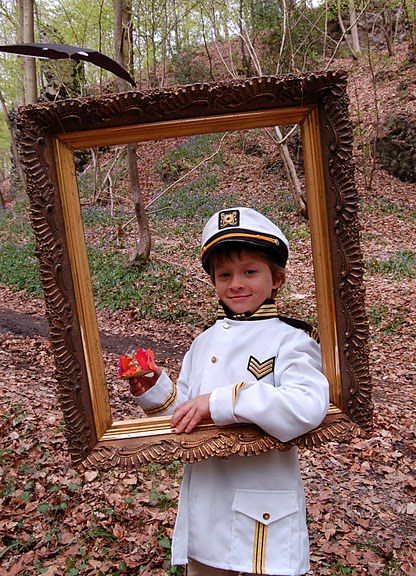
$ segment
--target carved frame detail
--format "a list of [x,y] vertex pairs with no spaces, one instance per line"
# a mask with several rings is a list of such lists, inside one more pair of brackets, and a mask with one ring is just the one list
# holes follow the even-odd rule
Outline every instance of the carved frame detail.
[[[344,441],[358,434],[369,435],[372,427],[371,385],[368,364],[368,326],[364,308],[363,265],[359,242],[357,211],[358,200],[354,180],[352,157],[352,132],[348,117],[347,77],[341,71],[296,76],[255,78],[228,83],[198,84],[143,93],[135,92],[33,105],[20,109],[18,120],[20,156],[25,170],[42,285],[45,293],[47,316],[59,387],[58,393],[65,420],[67,440],[73,463],[87,467],[136,466],[149,461],[196,461],[213,456],[258,454],[270,449],[286,450],[293,444],[310,448],[319,446],[326,441]],[[322,340],[324,367],[331,384],[331,408],[321,427],[285,445],[254,426],[219,427],[205,423],[190,435],[175,435],[170,431],[168,418],[153,418],[113,423],[108,403],[102,366],[93,359],[100,347],[88,271],[82,273],[86,260],[82,224],[72,225],[81,219],[72,154],[76,149],[216,131],[278,125],[300,123],[302,132],[318,306],[318,321]],[[76,276],[82,275],[81,284],[77,285]]]

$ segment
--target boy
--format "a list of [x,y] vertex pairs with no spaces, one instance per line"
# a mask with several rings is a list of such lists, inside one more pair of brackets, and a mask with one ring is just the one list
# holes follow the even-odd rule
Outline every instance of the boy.
[[[173,413],[172,425],[178,433],[190,433],[202,419],[209,417],[219,426],[238,423],[255,423],[281,441],[288,441],[318,426],[326,414],[328,406],[328,383],[322,373],[319,346],[302,330],[292,327],[278,318],[274,296],[284,281],[284,271],[288,255],[288,242],[279,228],[255,210],[240,207],[220,211],[207,222],[202,237],[202,265],[210,275],[220,302],[218,318],[214,325],[198,336],[185,356],[176,386],[160,368],[153,366],[154,376],[131,379],[131,390],[148,415]],[[188,564],[189,576],[253,574],[294,575],[304,574],[309,568],[308,543],[304,495],[296,447],[286,452],[276,451],[249,457],[232,456],[226,459],[215,458],[185,466],[172,547],[172,564]]]

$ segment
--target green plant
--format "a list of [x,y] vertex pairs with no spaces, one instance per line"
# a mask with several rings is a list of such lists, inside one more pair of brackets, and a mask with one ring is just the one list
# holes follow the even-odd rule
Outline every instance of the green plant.
[[6,479],[3,485],[4,486],[0,486],[0,498],[3,498],[13,493],[16,489],[14,480],[10,478],[9,478],[7,479]]
[[416,278],[416,255],[409,250],[398,250],[395,254],[384,260],[372,260],[367,263],[367,271],[374,274],[374,273],[386,275],[390,274],[397,278],[401,278],[405,277]]
[[0,213],[0,234],[2,238],[2,243],[6,243],[21,242],[31,240],[33,237],[32,229],[29,222],[27,202],[16,202],[12,209]]
[[188,318],[187,313],[177,307],[177,302],[170,304],[167,300],[168,294],[178,300],[185,295],[181,271],[176,267],[164,261],[151,260],[142,268],[126,268],[123,256],[119,252],[102,251],[94,248],[89,250],[89,260],[92,273],[93,285],[96,305],[100,308],[112,310],[124,309],[134,305],[139,318],[156,318],[173,321],[180,318]]
[[45,515],[48,513],[50,508],[48,503],[46,502],[42,502],[38,505],[37,509],[40,514]]
[[382,331],[383,335],[387,336],[391,336],[404,324],[404,320],[401,316],[397,316],[382,329]]
[[399,573],[399,565],[395,557],[393,555],[388,561],[383,571],[382,576],[397,576]]
[[298,227],[294,228],[293,226],[290,230],[290,228],[282,227],[285,228],[285,232],[284,232],[289,241],[296,239],[303,239],[310,238],[310,231],[308,227],[305,223],[301,223]]
[[170,476],[174,478],[182,475],[182,470],[183,466],[181,462],[176,460],[167,465],[166,468]]
[[[12,449],[6,448],[4,449],[0,449],[0,465],[5,465],[13,456],[14,452]],[[0,488],[0,490],[0,497],[2,497],[1,495],[2,493]]]
[[149,503],[154,506],[157,506],[160,510],[165,510],[173,506],[173,501],[171,493],[162,492],[158,492],[155,484],[150,492],[149,497],[150,495]]
[[358,550],[366,550],[375,551],[376,549],[376,545],[373,539],[368,539],[362,542],[356,542],[355,545]]
[[115,542],[117,539],[112,533],[100,526],[93,526],[89,528],[84,537],[84,541],[87,542],[90,540],[101,539],[106,540],[109,542]]
[[201,82],[206,82],[212,79],[209,69],[206,64],[204,55],[198,58],[199,54],[197,48],[187,48],[172,57],[170,66],[176,82],[182,84]]
[[87,228],[91,228],[101,226],[114,226],[119,222],[123,222],[123,215],[118,215],[112,216],[110,212],[105,208],[98,206],[89,206],[84,209],[82,214],[83,218],[84,226]]
[[184,572],[184,568],[181,566],[171,566],[168,573],[169,575],[182,576],[183,576]]
[[[213,144],[221,137],[221,134],[215,134],[211,135],[202,135],[192,136],[186,139],[172,150],[168,152],[156,166],[156,170],[165,180],[170,181],[177,179],[183,172],[187,172],[202,160],[212,153]],[[215,156],[212,162],[218,165],[222,165],[223,161],[220,153]]]
[[355,574],[355,570],[349,567],[344,565],[337,561],[334,565],[335,572],[333,573],[339,576],[350,576],[354,574]]
[[208,173],[162,197],[154,204],[157,211],[154,216],[158,219],[194,219],[201,224],[214,213],[219,210],[237,204],[237,198],[233,195],[223,195],[215,196],[212,194],[218,186],[219,182],[219,178],[218,174]]
[[29,294],[42,295],[39,278],[38,265],[34,252],[34,242],[28,242],[20,245],[16,243],[4,244],[0,247],[0,283],[10,286],[18,290],[25,289]]
[[370,308],[369,313],[369,318],[373,325],[377,327],[380,326],[384,318],[384,316],[388,311],[388,307],[384,305],[378,306],[374,305]]
[[381,196],[377,196],[374,201],[374,205],[377,211],[382,214],[392,214],[396,215],[399,219],[405,220],[409,218],[412,219],[416,218],[416,210],[412,210],[404,206],[401,206],[392,201],[388,200]]
[[165,534],[159,534],[156,539],[160,546],[165,549],[170,550],[171,546],[170,540],[168,538]]

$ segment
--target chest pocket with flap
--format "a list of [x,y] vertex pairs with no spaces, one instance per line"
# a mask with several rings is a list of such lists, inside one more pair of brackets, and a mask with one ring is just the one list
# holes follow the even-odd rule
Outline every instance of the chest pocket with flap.
[[257,574],[265,573],[266,563],[272,563],[275,570],[277,562],[282,572],[290,570],[293,536],[298,524],[296,520],[299,509],[296,491],[278,491],[237,489],[233,500],[232,509],[234,513],[232,541],[232,554],[236,561],[251,555],[252,559],[252,571]]

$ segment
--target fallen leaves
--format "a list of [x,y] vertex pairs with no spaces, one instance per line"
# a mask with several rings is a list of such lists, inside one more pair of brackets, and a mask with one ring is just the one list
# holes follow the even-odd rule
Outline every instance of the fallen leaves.
[[[179,464],[170,468],[153,465],[131,472],[110,469],[106,472],[91,470],[79,473],[71,467],[63,433],[62,417],[56,402],[53,364],[48,341],[34,329],[28,337],[8,331],[0,334],[1,405],[0,498],[1,509],[0,532],[3,547],[0,558],[6,574],[25,576],[42,572],[48,576],[114,574],[167,575],[169,560],[169,546],[176,510],[181,471]],[[374,387],[375,427],[373,438],[357,439],[349,445],[328,444],[318,451],[301,451],[301,465],[306,491],[313,575],[416,576],[415,438],[414,433],[415,412],[414,391],[416,372],[415,334],[413,320],[416,316],[414,279],[367,274],[366,286],[371,332],[371,351],[370,364]],[[415,243],[414,221],[402,215],[408,212],[384,213],[377,207],[377,199],[388,200],[390,208],[399,207],[414,209],[414,187],[401,183],[380,171],[376,177],[376,199],[364,190],[359,173],[357,181],[362,205],[363,250],[367,261],[382,258]],[[196,334],[198,327],[151,320],[138,323],[133,306],[130,315],[98,311],[99,323],[110,342],[122,342],[133,334],[142,345],[155,347],[158,360],[175,375],[179,368],[179,359]],[[288,314],[303,317],[315,314],[313,276],[311,272],[309,240],[294,232],[291,242],[294,265],[290,273],[290,294],[281,296]],[[107,374],[114,419],[137,415],[137,404],[131,401],[126,384],[116,380],[114,366],[120,353],[105,352]],[[44,312],[44,302],[0,287],[0,300],[17,312],[40,317]],[[180,306],[203,309],[212,294],[204,284],[199,290],[193,274],[183,280],[192,297]],[[295,232],[300,229],[295,216],[287,212],[285,224]],[[252,170],[261,173],[261,161],[251,157]],[[168,241],[155,233],[156,246]],[[271,198],[275,193],[270,184],[265,193]],[[174,308],[178,304],[173,298],[168,304]],[[186,255],[184,265],[192,267]],[[242,178],[247,168],[241,167]]]

